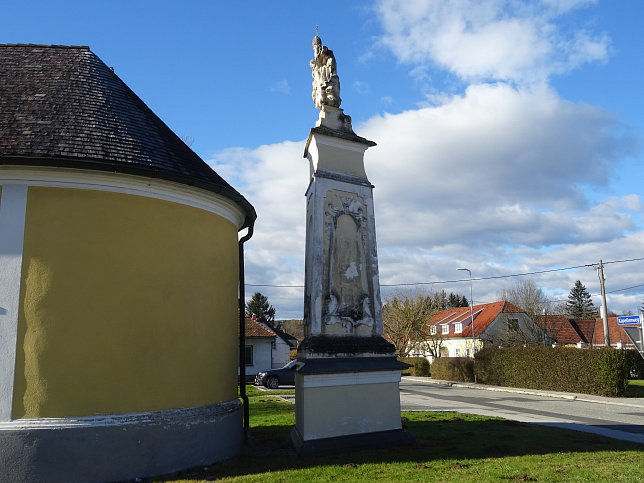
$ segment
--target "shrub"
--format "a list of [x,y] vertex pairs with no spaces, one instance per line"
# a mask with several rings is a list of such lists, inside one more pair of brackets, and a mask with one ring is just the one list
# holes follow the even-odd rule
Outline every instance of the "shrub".
[[409,368],[402,371],[402,375],[406,375],[428,377],[430,374],[430,365],[428,360],[424,357],[409,357],[403,358],[400,361],[408,364],[413,366]]
[[525,348],[515,347],[516,348],[499,349],[487,348],[476,354],[474,371],[478,382],[496,385],[592,394],[607,396],[622,396],[626,389],[629,370],[629,357],[626,351],[611,349],[598,349],[582,350],[571,348],[529,347]]
[[474,360],[466,357],[442,357],[440,358],[435,358],[431,365],[431,373],[433,378],[444,380],[464,382],[474,382]]

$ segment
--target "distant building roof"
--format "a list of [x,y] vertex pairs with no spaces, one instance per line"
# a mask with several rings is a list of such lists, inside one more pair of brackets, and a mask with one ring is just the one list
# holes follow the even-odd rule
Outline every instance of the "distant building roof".
[[[543,315],[535,317],[535,322],[548,333],[550,337],[560,344],[577,344],[579,342],[596,346],[600,346],[604,345],[604,331],[602,318],[573,318],[563,315]],[[617,317],[608,317],[608,329],[611,346],[620,342],[623,344],[631,344],[630,340],[623,329],[617,323]]]
[[288,333],[281,329],[271,324],[266,323],[267,326],[281,339],[288,345],[292,348],[297,348],[298,344],[297,338]]
[[549,315],[536,315],[534,319],[537,324],[547,333],[551,341],[560,344],[566,344],[589,343],[592,339],[595,324],[594,319],[571,319],[564,315],[547,314]]
[[[620,342],[623,344],[632,344],[625,331],[618,324],[617,317],[607,317],[608,332],[609,336],[609,341],[612,346]],[[592,345],[599,346],[604,345],[605,342],[604,337],[604,332],[603,319],[598,317],[595,321],[595,328],[592,341]]]
[[279,326],[282,330],[290,336],[296,339],[296,341],[301,342],[304,338],[304,329],[303,320],[299,319],[289,319],[287,320],[276,320],[275,325]]
[[[428,323],[429,326],[434,325],[438,325],[449,324],[449,334],[442,334],[446,337],[472,337],[471,311],[469,307],[459,307],[442,311],[433,316]],[[524,313],[524,310],[507,301],[502,301],[486,304],[476,305],[471,308],[474,316],[474,332],[475,336],[482,334],[497,317],[502,313]],[[459,333],[455,331],[454,323],[461,323],[462,331]]]
[[573,329],[580,337],[581,342],[586,343],[591,343],[595,329],[596,324],[595,319],[588,319],[580,318],[578,319],[570,319],[570,324]]
[[256,214],[249,202],[225,181],[169,129],[121,79],[85,46],[68,46],[0,44],[0,165],[47,166],[109,171],[163,179],[201,188],[220,194],[238,204],[246,214],[246,226],[254,221]]
[[245,321],[245,337],[269,337],[274,338],[277,336],[276,333],[271,330],[254,318],[246,316]]

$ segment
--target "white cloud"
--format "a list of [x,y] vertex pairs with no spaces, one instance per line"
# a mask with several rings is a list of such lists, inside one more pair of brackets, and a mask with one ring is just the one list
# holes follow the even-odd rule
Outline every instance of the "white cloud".
[[509,81],[521,84],[546,81],[550,76],[567,72],[583,64],[608,59],[609,40],[604,34],[591,32],[580,28],[563,30],[557,22],[569,11],[593,2],[571,0],[567,1],[453,0],[382,0],[377,3],[376,10],[384,29],[381,44],[392,51],[401,62],[411,64],[416,73],[421,73],[435,65],[451,72],[466,81],[496,80]]
[[644,206],[642,203],[639,195],[633,195],[628,195],[621,197],[621,201],[626,209],[639,212],[644,211]]
[[304,232],[304,196],[309,176],[308,161],[303,158],[303,143],[284,142],[279,144],[262,146],[256,149],[232,148],[218,153],[209,163],[216,171],[235,186],[254,206],[258,215],[254,235],[246,245],[248,253],[246,257],[247,265],[251,267],[247,276],[247,283],[288,284],[303,284],[303,271],[297,270],[303,262]]
[[[466,237],[498,225],[493,235],[507,244],[526,242],[547,244],[568,242],[583,235],[584,219],[576,219],[577,210],[587,210],[589,202],[581,186],[605,186],[629,142],[618,137],[618,126],[610,116],[590,106],[573,104],[562,100],[548,89],[518,90],[502,84],[471,86],[463,97],[457,96],[442,106],[373,118],[361,127],[362,135],[378,141],[378,147],[367,152],[367,170],[376,186],[376,203],[382,197],[397,202],[380,208],[380,222],[387,221],[392,227],[384,236],[400,232],[406,223],[397,215],[402,206],[409,214],[406,219],[415,222],[406,230],[408,243],[415,244],[419,238],[427,243],[440,245],[458,237]],[[446,212],[452,221],[449,232],[433,229]],[[612,217],[610,228],[592,231],[595,237],[608,236],[615,231]],[[631,229],[625,218],[623,229]],[[547,229],[561,226],[567,229]]]
[[[582,188],[606,188],[623,154],[632,148],[627,138],[622,138],[614,118],[591,106],[564,101],[548,88],[517,89],[500,84],[470,86],[463,96],[446,97],[442,105],[376,117],[355,128],[357,133],[379,143],[366,152],[365,163],[370,180],[376,185],[374,196],[382,284],[462,279],[454,268],[466,265],[476,277],[531,271],[552,267],[564,267],[597,261],[632,257],[644,252],[644,236],[633,217],[643,209],[638,194],[591,200]],[[259,213],[254,236],[247,244],[247,283],[298,285],[303,284],[305,193],[309,180],[308,162],[303,158],[304,140],[259,147],[253,150],[231,149],[219,153],[210,164],[247,197]],[[252,288],[268,295],[282,319],[302,316],[302,289]],[[584,278],[577,272],[559,272],[539,279],[551,293],[567,292],[577,278]],[[475,300],[492,301],[499,289],[513,280],[505,279],[476,283]],[[454,283],[434,286],[463,293],[470,287]],[[614,279],[614,289],[634,284],[623,274]],[[585,283],[592,284],[594,275],[591,269]]]

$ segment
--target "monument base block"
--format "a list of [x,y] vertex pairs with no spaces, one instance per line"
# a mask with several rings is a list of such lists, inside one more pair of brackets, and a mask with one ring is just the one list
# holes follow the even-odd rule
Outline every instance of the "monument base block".
[[401,376],[400,362],[386,358],[341,358],[308,360],[295,376],[297,402],[296,407],[296,426],[290,436],[297,452],[301,454],[315,453],[321,451],[351,450],[413,442],[413,438],[402,430],[400,407],[399,384]]

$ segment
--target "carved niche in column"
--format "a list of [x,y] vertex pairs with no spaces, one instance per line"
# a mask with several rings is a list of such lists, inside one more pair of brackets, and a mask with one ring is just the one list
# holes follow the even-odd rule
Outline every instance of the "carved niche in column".
[[365,216],[366,207],[363,199],[358,194],[331,189],[325,196],[325,213],[324,240],[327,264],[324,268],[324,302],[322,332],[331,335],[359,335],[368,336],[372,335],[374,324],[372,301],[373,297],[371,283],[371,269],[367,255],[369,242]]

